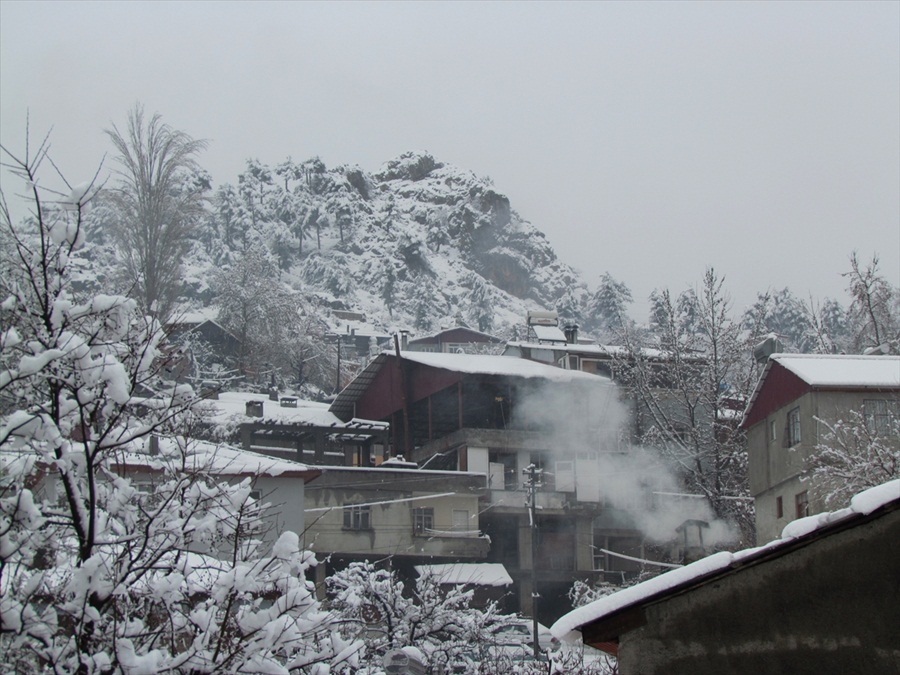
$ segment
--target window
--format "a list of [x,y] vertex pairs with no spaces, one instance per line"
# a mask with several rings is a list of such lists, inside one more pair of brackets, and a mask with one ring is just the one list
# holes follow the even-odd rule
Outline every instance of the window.
[[777,440],[777,425],[775,420],[771,420],[769,426],[769,437],[771,441]]
[[452,529],[455,531],[468,531],[470,526],[469,523],[469,510],[454,509],[452,513]]
[[434,530],[434,509],[430,507],[423,508],[413,508],[413,530],[415,534],[425,534],[427,530]]
[[866,427],[870,434],[880,436],[895,436],[898,422],[898,413],[896,402],[884,399],[867,399],[863,403]]
[[804,491],[795,496],[796,516],[798,518],[807,517],[809,514],[808,491]]
[[795,408],[788,413],[788,425],[787,432],[788,448],[801,442],[800,408]]
[[779,495],[776,499],[776,518],[783,518],[784,513],[783,512],[783,498]]
[[516,453],[497,451],[491,450],[489,453],[489,488],[496,490],[516,490],[518,487],[518,477],[516,463]]
[[343,515],[344,521],[343,525],[344,529],[359,530],[367,530],[371,529],[370,511],[370,506],[345,506],[343,510]]

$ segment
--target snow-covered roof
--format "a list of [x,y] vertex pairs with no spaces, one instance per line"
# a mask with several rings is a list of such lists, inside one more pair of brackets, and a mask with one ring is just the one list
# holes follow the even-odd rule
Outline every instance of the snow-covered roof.
[[573,354],[577,354],[601,356],[610,356],[612,353],[602,346],[598,344],[573,343],[559,344],[551,344],[522,341],[511,341],[507,343],[507,349],[511,348],[528,349],[548,349]]
[[434,353],[404,351],[401,355],[404,359],[436,368],[470,374],[479,374],[529,378],[540,378],[560,382],[584,381],[596,384],[599,376],[578,371],[563,369],[511,356]]
[[511,585],[513,581],[504,566],[499,563],[452,563],[454,564],[416,565],[415,570],[421,576],[432,576],[439,584],[458,585],[472,585],[498,587]]
[[[321,426],[329,426],[333,424],[344,424],[327,409],[329,404],[297,399],[297,407],[283,407],[279,401],[272,401],[267,394],[239,392],[220,392],[217,400],[210,400],[203,405],[211,410],[216,419],[220,417],[247,417],[247,421],[253,420],[260,421],[270,421],[295,424],[311,424]],[[250,417],[246,415],[246,404],[251,401],[261,402],[263,406],[263,417]]]
[[793,373],[812,386],[833,387],[900,388],[900,356],[830,355],[802,354],[773,354],[770,359]]
[[529,327],[532,330],[539,341],[558,342],[567,343],[566,335],[556,326],[533,325]]
[[[626,358],[632,353],[628,348],[618,345],[605,345],[580,342],[576,344],[570,343],[561,344],[557,343],[543,343],[527,341],[509,341],[506,348],[533,349],[543,349],[563,353]],[[637,350],[643,358],[654,360],[666,360],[672,357],[672,353],[655,348],[644,347]],[[702,354],[697,353],[686,356],[690,359],[703,360]]]
[[[187,447],[187,468],[192,469],[203,469],[213,475],[226,476],[256,475],[273,477],[280,476],[308,476],[312,474],[318,475],[317,471],[302,463],[267,456],[222,444],[191,440]],[[169,457],[180,456],[180,451],[175,439],[168,437],[159,437],[159,454],[137,451],[127,452],[117,457],[118,465],[137,470],[144,469],[153,470],[162,467]]]
[[463,326],[453,326],[455,327],[445,328],[438,332],[409,339],[409,344],[430,344],[439,342],[451,335],[455,333],[468,338],[484,338],[476,341],[481,342],[498,343],[503,341],[501,339],[492,335]]
[[183,311],[175,310],[168,322],[170,324],[200,324],[208,320],[215,321],[218,316],[218,308],[214,307],[208,307],[197,310]]
[[[263,422],[325,427],[334,427],[340,429],[351,427],[387,427],[387,423],[353,419],[346,423],[329,411],[329,404],[300,399],[293,397],[284,397],[296,402],[296,407],[282,406],[280,401],[273,401],[265,394],[238,392],[221,392],[217,400],[208,400],[203,404],[213,422]],[[263,409],[262,416],[247,416],[246,405],[250,401],[262,403]]]
[[771,354],[747,403],[742,424],[746,427],[756,424],[769,411],[760,409],[757,404],[773,366],[777,364],[813,388],[828,388],[854,390],[867,389],[895,390],[900,388],[900,357],[896,356],[789,354]]
[[[547,381],[567,383],[580,382],[593,386],[612,383],[608,378],[574,370],[568,370],[512,356],[417,352],[418,351],[402,351],[401,356],[404,360],[457,373],[542,379]],[[382,369],[394,356],[394,352],[384,351],[369,363],[339,394],[329,408],[336,415],[352,415],[355,409],[355,402],[363,395]]]
[[891,502],[900,500],[900,480],[895,480],[865,491],[854,496],[849,507],[838,511],[819,514],[793,521],[785,527],[780,538],[762,546],[735,552],[719,552],[680,568],[668,572],[644,582],[617,592],[565,614],[550,627],[554,636],[564,641],[575,642],[580,638],[580,629],[587,624],[611,615],[626,608],[670,593],[677,589],[682,589],[725,570],[738,563],[744,563],[784,546],[802,537],[813,535],[818,530],[857,515],[866,515]]

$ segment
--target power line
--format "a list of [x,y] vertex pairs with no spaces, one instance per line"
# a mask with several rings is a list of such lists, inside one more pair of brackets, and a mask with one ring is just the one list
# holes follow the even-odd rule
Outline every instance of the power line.
[[381,501],[362,503],[351,503],[336,505],[335,506],[309,509],[304,509],[304,513],[326,512],[338,509],[353,507],[373,506],[387,504],[406,502],[421,500],[432,499],[451,496],[457,496],[458,493],[452,492],[438,494]]

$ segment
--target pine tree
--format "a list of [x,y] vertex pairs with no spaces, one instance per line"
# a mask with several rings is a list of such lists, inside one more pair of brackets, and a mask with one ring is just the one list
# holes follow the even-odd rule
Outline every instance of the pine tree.
[[614,333],[622,330],[628,322],[627,309],[633,300],[630,289],[622,282],[617,281],[608,273],[604,273],[601,277],[599,287],[590,299],[586,311],[586,318],[591,328],[596,329],[604,333]]

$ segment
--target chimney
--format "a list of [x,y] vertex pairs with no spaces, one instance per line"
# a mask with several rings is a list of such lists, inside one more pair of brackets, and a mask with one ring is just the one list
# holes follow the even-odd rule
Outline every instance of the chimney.
[[578,334],[579,326],[576,324],[567,324],[564,329],[564,333],[566,338],[567,343],[572,344],[577,344],[578,338]]
[[256,400],[246,401],[245,412],[248,417],[264,417],[263,408],[263,401]]
[[408,342],[409,332],[406,330],[400,330],[400,347],[401,351],[408,350]]

